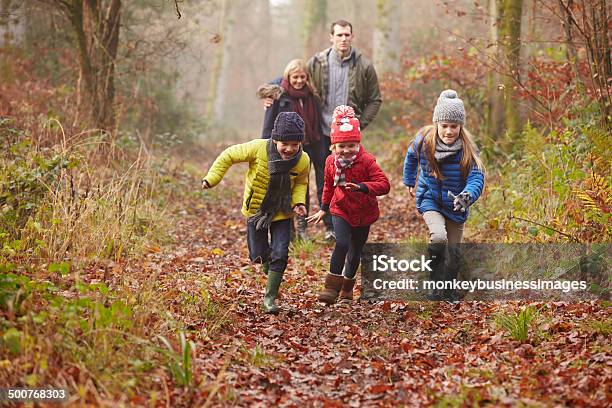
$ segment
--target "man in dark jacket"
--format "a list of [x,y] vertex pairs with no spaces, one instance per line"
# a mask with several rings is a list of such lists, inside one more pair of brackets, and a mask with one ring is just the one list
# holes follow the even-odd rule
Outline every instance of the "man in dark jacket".
[[376,71],[370,61],[351,45],[353,38],[352,25],[343,19],[332,23],[330,30],[330,40],[332,46],[314,55],[308,62],[309,73],[321,99],[324,122],[323,127],[323,133],[328,137],[333,112],[336,106],[347,105],[353,107],[357,118],[360,122],[362,131],[374,119],[382,103]]

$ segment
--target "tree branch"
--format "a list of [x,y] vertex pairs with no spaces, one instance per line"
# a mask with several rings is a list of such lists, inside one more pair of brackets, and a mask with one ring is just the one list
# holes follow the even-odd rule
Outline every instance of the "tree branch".
[[178,18],[179,19],[180,19],[182,15],[181,15],[178,3],[184,1],[182,0],[174,0],[175,10],[176,14]]
[[546,225],[530,220],[519,217],[513,216],[512,214],[511,218],[514,219],[523,221],[531,223],[551,230],[558,233],[559,234],[569,238],[577,242],[581,242],[573,236],[558,230]]

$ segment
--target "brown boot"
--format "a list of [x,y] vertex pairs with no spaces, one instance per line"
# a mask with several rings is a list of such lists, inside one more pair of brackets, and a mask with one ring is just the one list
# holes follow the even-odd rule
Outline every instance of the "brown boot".
[[335,303],[338,297],[340,291],[342,287],[344,278],[340,275],[336,275],[328,273],[325,280],[325,288],[319,295],[318,300],[329,305]]
[[349,302],[353,300],[353,291],[356,280],[356,278],[350,279],[344,277],[343,282],[339,297],[341,303],[342,302]]

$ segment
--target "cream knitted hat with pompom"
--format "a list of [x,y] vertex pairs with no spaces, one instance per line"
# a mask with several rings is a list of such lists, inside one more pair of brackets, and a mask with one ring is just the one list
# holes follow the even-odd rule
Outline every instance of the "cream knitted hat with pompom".
[[462,125],[465,124],[465,108],[462,100],[458,98],[456,91],[449,89],[442,92],[439,97],[433,113],[433,123],[445,122],[458,123]]

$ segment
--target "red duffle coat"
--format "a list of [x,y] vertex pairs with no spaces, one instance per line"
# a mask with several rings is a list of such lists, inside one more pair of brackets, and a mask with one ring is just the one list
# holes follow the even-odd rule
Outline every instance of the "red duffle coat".
[[386,195],[390,189],[390,184],[387,177],[377,163],[375,158],[360,145],[360,149],[352,166],[345,169],[346,181],[367,187],[368,192],[356,191],[350,191],[342,187],[334,186],[334,177],[336,173],[335,154],[328,156],[325,165],[325,181],[322,199],[322,209],[329,210],[332,215],[341,217],[354,227],[371,225],[378,219],[380,213],[376,196]]

